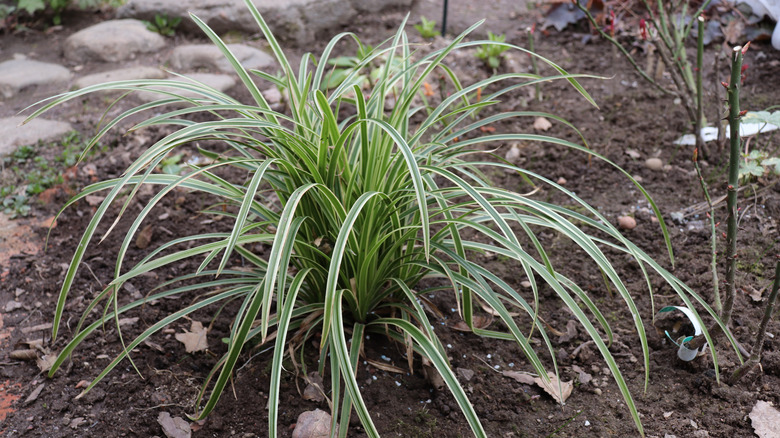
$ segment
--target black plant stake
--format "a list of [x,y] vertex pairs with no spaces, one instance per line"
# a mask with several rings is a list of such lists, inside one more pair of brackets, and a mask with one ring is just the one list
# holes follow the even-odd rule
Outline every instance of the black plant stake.
[[442,25],[441,30],[441,35],[445,37],[447,27],[448,5],[448,0],[444,0],[443,7]]

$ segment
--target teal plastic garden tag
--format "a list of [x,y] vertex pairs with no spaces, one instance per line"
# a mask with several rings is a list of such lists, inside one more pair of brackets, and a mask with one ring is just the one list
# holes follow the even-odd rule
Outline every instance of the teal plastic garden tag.
[[691,349],[687,347],[687,343],[702,333],[702,329],[695,316],[691,310],[686,307],[678,306],[666,306],[658,311],[658,315],[665,312],[679,311],[683,313],[690,321],[694,328],[694,335],[685,337],[678,342],[671,337],[667,330],[665,332],[666,336],[676,345],[678,346],[678,358],[684,361],[690,361],[696,358],[701,350],[702,354],[706,349],[707,345],[706,343],[699,349]]

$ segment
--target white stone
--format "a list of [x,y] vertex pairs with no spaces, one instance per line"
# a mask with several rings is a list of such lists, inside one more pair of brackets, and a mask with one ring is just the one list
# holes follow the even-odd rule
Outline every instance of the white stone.
[[25,145],[33,145],[40,141],[48,141],[57,139],[66,133],[72,130],[71,124],[64,122],[47,120],[39,118],[35,119],[24,125],[19,126],[26,118],[22,116],[17,116],[13,117],[0,119],[0,155],[4,155],[14,151],[17,147]]
[[[197,82],[202,83],[215,89],[224,92],[232,87],[237,83],[230,75],[203,73],[193,73],[186,76]],[[149,102],[170,96],[152,91],[143,91],[135,94],[139,99],[145,102]],[[166,91],[170,91],[188,98],[194,98],[199,96],[195,93],[173,87],[163,89]],[[175,81],[188,82],[184,79],[178,77],[171,80]]]
[[92,61],[115,62],[132,59],[140,54],[158,51],[166,46],[164,38],[158,34],[147,29],[145,24],[138,20],[126,19],[124,20],[109,20],[84,29],[68,37],[64,46],[65,57],[72,62],[83,62]]
[[645,166],[649,169],[653,170],[654,171],[659,171],[663,169],[664,164],[662,160],[658,158],[648,158],[645,162]]
[[129,80],[142,79],[164,79],[167,74],[157,67],[137,66],[126,68],[106,71],[85,76],[76,80],[74,84],[75,89],[83,88],[94,85],[108,82]]
[[[192,71],[200,69],[216,70],[226,73],[234,73],[233,67],[217,46],[210,44],[181,45],[174,49],[170,59],[171,66],[177,71]],[[241,44],[231,44],[227,47],[245,69],[264,69],[274,64],[274,58],[261,50]]]
[[68,69],[60,65],[25,59],[14,59],[0,63],[0,95],[4,98],[10,98],[25,89],[41,85],[64,84],[70,79],[71,73]]

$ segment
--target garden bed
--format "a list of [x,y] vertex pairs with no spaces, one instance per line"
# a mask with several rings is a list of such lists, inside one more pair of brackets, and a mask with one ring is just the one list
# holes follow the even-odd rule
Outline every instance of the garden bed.
[[[68,261],[96,206],[83,201],[61,214],[49,237],[47,250],[33,255],[17,254],[4,266],[0,286],[0,304],[17,300],[23,307],[0,314],[3,383],[0,415],[7,414],[1,426],[5,436],[162,436],[157,414],[163,411],[186,419],[205,377],[226,348],[220,340],[229,330],[227,319],[217,319],[208,334],[209,351],[188,354],[174,335],[190,329],[189,322],[179,321],[135,350],[131,358],[145,379],[140,379],[129,362],[124,362],[83,398],[73,399],[122,348],[115,327],[109,325],[76,351],[71,361],[51,380],[40,374],[34,362],[11,361],[8,354],[26,340],[44,338],[44,348],[61,349],[64,338],[49,346],[50,330],[24,330],[50,322]],[[607,77],[581,81],[600,107],[595,109],[563,81],[545,85],[541,104],[527,94],[506,96],[501,110],[539,110],[562,116],[581,130],[593,149],[641,180],[667,220],[675,255],[674,274],[711,301],[709,229],[703,212],[675,224],[670,215],[704,201],[691,160],[692,149],[671,143],[687,129],[682,108],[644,85],[611,46],[594,40],[584,45],[580,35],[565,33],[540,36],[536,50],[572,73],[591,73]],[[707,355],[687,364],[676,359],[676,349],[654,331],[651,302],[637,265],[617,253],[610,255],[617,271],[623,275],[643,319],[650,346],[649,382],[645,391],[641,348],[621,298],[605,287],[600,273],[567,241],[543,232],[540,237],[558,270],[585,288],[612,325],[616,339],[611,349],[628,382],[648,436],[753,436],[748,415],[758,399],[780,404],[780,345],[772,336],[765,341],[763,366],[732,387],[716,381],[711,358]],[[582,330],[566,331],[573,315],[543,287],[541,317],[562,335],[553,340],[563,381],[574,381],[573,393],[562,407],[540,388],[515,381],[502,373],[531,369],[516,344],[481,338],[458,330],[454,300],[444,291],[430,298],[447,318],[433,323],[489,436],[636,436],[636,430],[623,398],[601,357]],[[551,145],[519,144],[518,165],[559,182],[597,208],[606,218],[633,215],[638,225],[624,234],[671,270],[659,224],[655,222],[642,195],[624,175],[602,161]],[[471,436],[469,428],[451,394],[437,390],[421,375],[385,371],[362,361],[357,371],[363,397],[382,436]],[[767,296],[778,245],[780,190],[776,176],[756,181],[742,192],[736,306],[731,327],[737,339],[749,349],[764,311],[759,295]],[[245,353],[216,410],[204,421],[193,424],[193,436],[266,436],[270,356],[266,345]],[[164,133],[150,131],[116,139],[113,148],[80,165],[73,178],[44,205],[34,205],[34,217],[49,219],[68,198],[67,189],[120,174],[145,145]],[[113,250],[119,247],[130,222],[125,220],[100,244],[91,245],[66,305],[64,336],[75,326],[85,305],[113,278]],[[184,231],[230,230],[230,224],[199,213],[210,202],[181,191],[154,210],[154,234],[166,240]],[[779,101],[776,79],[780,74],[780,53],[758,43],[746,55],[750,68],[742,95],[744,109],[761,110]],[[299,413],[317,408],[328,410],[327,403],[304,400],[299,392],[306,384],[287,361],[280,400],[280,436],[290,436]],[[143,330],[156,318],[188,303],[162,300],[128,316],[122,331],[125,341]],[[401,347],[373,337],[366,345],[366,358],[403,368],[407,365]],[[198,268],[196,262],[187,262],[155,272],[125,288],[129,294],[145,294],[159,282]],[[361,36],[374,43],[387,37],[402,15],[366,16]],[[716,154],[702,167],[714,198],[725,193],[726,156]],[[490,74],[470,53],[453,56],[455,73],[466,83]],[[521,269],[494,255],[483,257],[485,265],[522,291]],[[675,293],[654,277],[655,307],[681,304]],[[729,375],[739,363],[723,339],[717,345],[722,375]],[[523,193],[531,190],[518,176],[507,174],[488,175],[497,184]],[[87,126],[100,115],[71,106],[61,112]],[[499,132],[533,132],[533,120],[493,126]],[[532,195],[547,202],[572,203],[557,192],[543,189]],[[727,76],[725,61],[718,73],[705,69],[705,82],[711,86]],[[48,231],[37,221],[21,219],[41,241]],[[574,141],[578,138],[566,127],[554,125],[548,133]],[[47,37],[42,34],[16,39],[18,46],[41,44]],[[660,171],[647,168],[645,159],[658,156],[665,165]],[[360,424],[354,415],[348,436],[362,436]],[[146,252],[133,246],[127,263],[140,259]],[[719,233],[725,229],[725,205],[718,208]],[[780,335],[780,323],[772,321],[767,332]],[[97,107],[103,99],[90,97],[83,106]],[[496,144],[502,157],[513,145]],[[196,314],[196,319],[208,324],[210,315]],[[24,401],[43,384],[34,400]],[[521,57],[514,60],[522,66],[529,62]],[[523,37],[511,42],[526,45]]]

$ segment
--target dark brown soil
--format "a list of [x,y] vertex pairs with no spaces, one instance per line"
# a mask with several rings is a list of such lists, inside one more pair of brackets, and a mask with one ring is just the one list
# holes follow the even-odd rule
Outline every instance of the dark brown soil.
[[[77,350],[69,364],[51,380],[40,374],[35,363],[12,360],[8,355],[24,341],[40,338],[54,351],[60,349],[88,301],[112,278],[114,249],[122,242],[124,222],[101,245],[92,245],[66,305],[64,337],[50,346],[48,330],[27,332],[23,329],[50,322],[67,263],[94,207],[82,202],[64,212],[51,232],[46,253],[12,256],[0,277],[0,305],[15,298],[25,306],[0,315],[0,415],[7,414],[0,427],[4,436],[54,437],[163,436],[156,417],[162,411],[186,418],[209,371],[224,349],[218,338],[228,330],[228,320],[215,320],[208,353],[187,354],[172,334],[190,328],[183,320],[133,352],[133,361],[143,378],[125,361],[82,399],[74,400],[84,381],[91,381],[121,348],[116,329],[110,325]],[[645,86],[626,62],[604,43],[582,43],[582,35],[569,32],[539,36],[538,51],[571,72],[600,74],[608,79],[582,81],[600,107],[594,108],[563,82],[543,86],[544,100],[539,104],[526,95],[510,96],[501,108],[532,109],[561,115],[580,129],[592,148],[641,179],[668,223],[675,254],[674,274],[711,302],[709,233],[703,212],[680,225],[672,221],[670,214],[704,201],[690,158],[693,150],[672,145],[672,141],[687,130],[683,108]],[[636,264],[617,254],[609,254],[640,309],[650,344],[649,382],[645,391],[641,348],[623,302],[606,289],[599,273],[570,243],[542,234],[556,268],[587,289],[615,330],[616,342],[612,349],[633,393],[648,436],[753,437],[749,414],[757,399],[780,404],[780,346],[773,335],[765,340],[763,366],[732,387],[716,381],[709,355],[688,363],[677,360],[675,349],[654,332],[648,291]],[[452,300],[443,292],[431,298],[449,316],[436,327],[455,367],[473,371],[473,378],[462,381],[490,437],[593,437],[638,435],[622,396],[597,351],[587,345],[588,336],[582,332],[569,339],[553,339],[563,380],[576,381],[572,395],[562,407],[542,390],[502,376],[501,371],[531,369],[517,346],[453,330],[456,320]],[[603,162],[552,145],[522,145],[522,165],[553,180],[559,180],[610,219],[629,214],[639,225],[625,235],[670,269],[660,229],[648,213],[646,201],[625,176]],[[391,374],[361,362],[357,377],[374,420],[383,436],[438,437],[471,436],[466,422],[450,393],[435,390],[420,374]],[[738,293],[732,328],[738,340],[750,349],[764,306],[748,293],[769,288],[777,249],[780,188],[776,179],[761,180],[742,192],[737,285]],[[266,436],[270,353],[247,352],[233,382],[208,420],[194,424],[194,437]],[[750,68],[743,92],[743,108],[758,111],[779,101],[780,53],[759,43],[746,55]],[[116,175],[160,132],[149,132],[119,139],[115,148],[80,167],[70,187],[87,185],[94,175],[104,178]],[[155,239],[165,240],[194,227],[225,227],[229,224],[209,223],[198,213],[208,202],[180,194],[159,208]],[[327,404],[303,400],[298,391],[306,384],[291,371],[283,376],[279,423],[282,436],[290,436],[298,414],[317,408],[328,410]],[[62,42],[66,35],[102,17],[83,15],[53,37],[42,33],[4,36],[3,59],[13,52]],[[366,18],[357,26],[371,43],[386,38],[403,15],[390,13]],[[139,333],[159,316],[184,304],[166,300],[132,315],[140,319],[122,328],[125,340]],[[100,114],[102,99],[96,98],[62,108],[58,113],[88,129]],[[542,290],[542,317],[554,328],[564,332],[572,316],[549,290]],[[715,152],[702,167],[714,198],[725,193],[725,158]],[[366,357],[377,360],[384,355],[401,368],[406,362],[399,348],[373,336],[367,343]],[[143,293],[163,280],[198,268],[190,261],[156,273],[131,286]],[[522,31],[530,22],[522,17],[495,21],[490,30],[508,33],[513,43],[525,45]],[[455,56],[455,69],[468,80],[489,74],[472,56]],[[50,218],[67,199],[66,186],[44,204],[35,206],[35,217]],[[654,275],[655,308],[680,304],[678,297]],[[488,267],[519,286],[518,268],[496,258],[484,260]],[[722,340],[717,344],[722,376],[731,374],[739,362]],[[498,185],[523,191],[528,187],[512,175],[490,175]],[[709,62],[705,74],[708,85],[727,78],[725,62],[717,73]],[[554,191],[542,190],[535,197],[572,206],[572,202]],[[531,133],[531,119],[495,128]],[[667,167],[653,172],[643,164],[648,157],[660,157]],[[31,219],[32,240],[44,241],[46,229]],[[23,99],[0,107],[5,116],[27,104]],[[549,133],[576,140],[570,131],[554,126]],[[348,436],[364,436],[353,417]],[[41,51],[40,59],[59,60],[59,52]],[[590,383],[581,382],[574,365],[592,376]],[[26,404],[25,399],[42,384],[38,398]],[[129,259],[139,259],[145,252],[133,247]],[[780,334],[780,322],[771,322],[768,332]],[[725,208],[719,207],[716,219],[725,222]],[[462,17],[469,9],[453,5]],[[639,159],[626,154],[627,149],[639,152]],[[711,60],[717,47],[710,47],[706,56]],[[41,97],[41,89],[25,98]]]

